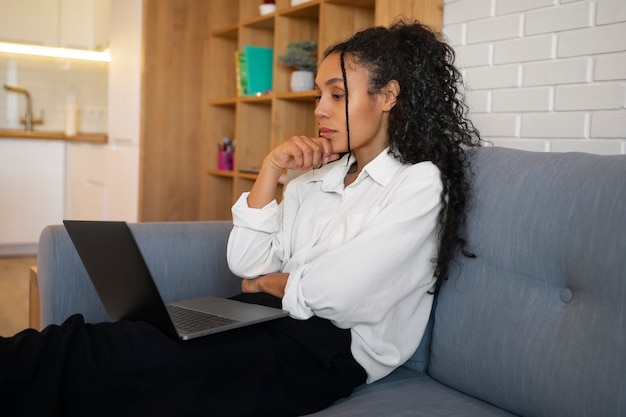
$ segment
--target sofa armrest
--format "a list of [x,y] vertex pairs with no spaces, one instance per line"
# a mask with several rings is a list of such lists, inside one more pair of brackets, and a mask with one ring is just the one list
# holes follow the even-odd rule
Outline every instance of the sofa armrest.
[[[134,223],[129,226],[144,257],[164,301],[169,302],[207,295],[230,296],[240,292],[240,279],[231,274],[226,261],[226,246],[232,223],[225,221],[209,222],[184,222]],[[41,303],[41,325],[59,324],[72,314],[81,313],[87,322],[96,322],[109,320],[77,253],[63,225],[47,226],[42,232],[39,242],[37,262],[38,266],[38,281]]]

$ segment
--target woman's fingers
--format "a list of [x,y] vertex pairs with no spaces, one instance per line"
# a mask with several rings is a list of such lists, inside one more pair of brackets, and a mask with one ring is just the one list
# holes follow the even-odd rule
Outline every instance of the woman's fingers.
[[325,159],[331,160],[331,155],[330,144],[326,143],[328,139],[320,138],[312,138],[305,136],[294,136],[274,150],[275,157],[274,160],[276,165],[282,168],[294,169],[304,171],[313,168],[319,167],[323,164]]
[[323,149],[322,159],[322,163],[325,164],[336,160],[339,159],[340,155],[336,153],[333,153],[332,148],[332,146],[330,140],[325,138],[318,138]]
[[241,289],[243,293],[256,293],[261,291],[259,287],[259,285],[258,278],[254,278],[250,279],[243,279],[241,283]]
[[296,142],[297,145],[299,146],[302,153],[302,164],[300,168],[302,170],[307,170],[311,168],[315,168],[321,165],[322,158],[323,148],[318,142],[311,138],[303,136],[300,136]]

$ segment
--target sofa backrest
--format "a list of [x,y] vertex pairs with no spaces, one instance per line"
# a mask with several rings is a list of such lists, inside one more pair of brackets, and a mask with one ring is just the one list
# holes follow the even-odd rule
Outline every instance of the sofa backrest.
[[438,297],[428,367],[430,375],[445,384],[520,415],[529,416],[626,416],[626,157],[568,153],[536,153],[498,148],[482,148],[471,153],[474,175],[471,181],[475,193],[468,214],[468,245],[476,259],[462,258],[462,265],[453,264]]
[[[231,273],[226,262],[226,244],[232,225],[230,221],[208,222],[177,222],[131,223],[129,227],[134,236],[165,302],[171,302],[205,295],[230,296],[240,291],[240,280]],[[110,320],[63,225],[53,225],[45,228],[40,236],[38,254],[38,279],[41,298],[41,325],[60,324],[72,314],[81,313],[87,322],[98,322]]]

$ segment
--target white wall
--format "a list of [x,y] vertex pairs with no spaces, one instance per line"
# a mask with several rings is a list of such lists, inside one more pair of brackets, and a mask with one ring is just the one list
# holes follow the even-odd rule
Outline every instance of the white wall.
[[457,52],[457,64],[464,74],[471,117],[484,138],[496,145],[536,151],[577,151],[604,154],[626,154],[626,0],[444,0],[444,33]]

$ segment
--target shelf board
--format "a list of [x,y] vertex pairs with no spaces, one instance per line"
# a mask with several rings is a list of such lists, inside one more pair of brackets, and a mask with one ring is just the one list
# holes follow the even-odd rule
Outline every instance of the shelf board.
[[249,27],[259,29],[269,30],[273,30],[275,25],[275,17],[276,13],[273,13],[265,15],[257,16],[246,20],[240,24],[245,27]]
[[209,104],[213,106],[229,107],[233,107],[235,106],[237,102],[237,98],[225,98],[223,99],[219,99],[209,100]]
[[252,103],[269,104],[274,97],[286,100],[305,101],[312,100],[316,94],[312,89],[312,91],[292,93],[266,94],[257,96],[242,96],[209,100],[208,105],[222,107],[234,107],[237,102]]
[[211,101],[211,104],[218,105],[228,105],[237,101],[244,102],[270,102],[274,98],[283,100],[302,101],[310,101],[314,100],[316,94],[315,90],[308,90],[310,91],[298,92],[292,92],[274,93],[255,96],[242,96],[232,99],[228,99]]
[[325,2],[329,3],[345,5],[358,7],[369,8],[375,8],[375,0],[328,0]]
[[309,90],[311,91],[295,92],[277,93],[276,96],[277,99],[285,100],[300,101],[313,101],[316,94],[316,90]]
[[214,169],[209,169],[208,172],[209,175],[223,177],[228,178],[232,178],[234,177],[234,173],[233,171],[229,171]]
[[294,6],[283,10],[279,10],[278,13],[280,16],[291,17],[303,18],[315,20],[319,19],[319,11],[320,1],[312,1]]
[[274,94],[263,94],[265,95],[253,96],[244,96],[238,97],[239,102],[254,103],[261,103],[259,104],[267,103],[267,104],[271,103],[272,97],[273,99]]
[[211,34],[213,36],[225,38],[230,39],[237,39],[238,37],[238,32],[239,26],[236,24],[224,27],[212,31]]

